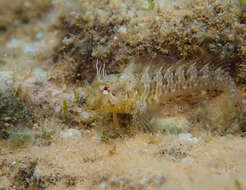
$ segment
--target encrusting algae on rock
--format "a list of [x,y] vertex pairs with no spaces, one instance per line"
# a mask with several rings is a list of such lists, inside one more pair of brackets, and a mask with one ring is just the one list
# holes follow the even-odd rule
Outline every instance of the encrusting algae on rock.
[[[92,82],[96,73],[95,64],[97,60],[104,62],[107,68],[108,74],[112,74],[119,73],[121,66],[125,66],[129,59],[140,56],[156,57],[157,56],[170,56],[182,59],[191,60],[201,55],[205,52],[211,54],[220,53],[234,58],[236,57],[242,60],[246,59],[246,47],[245,43],[246,33],[246,22],[245,11],[242,11],[237,0],[210,0],[206,1],[196,0],[181,1],[163,0],[148,1],[146,0],[131,0],[125,1],[117,0],[69,1],[59,0],[63,9],[56,26],[59,30],[60,36],[59,43],[54,54],[54,59],[56,63],[56,73],[59,69],[65,70],[63,76],[68,80],[79,82],[84,81]],[[154,2],[154,8],[151,4],[148,11],[148,2]],[[240,79],[246,78],[244,74]]]

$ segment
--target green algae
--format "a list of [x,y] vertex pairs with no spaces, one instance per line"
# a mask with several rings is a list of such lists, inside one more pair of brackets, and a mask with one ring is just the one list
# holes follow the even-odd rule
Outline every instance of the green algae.
[[[8,134],[4,136],[8,136],[11,135],[11,131],[15,131],[21,128],[30,127],[32,127],[35,121],[37,121],[38,116],[37,118],[36,112],[35,112],[33,107],[25,102],[22,98],[22,89],[20,85],[16,90],[12,90],[11,92],[7,93],[0,92],[0,133],[4,133]],[[23,141],[27,138],[23,137]]]
[[63,103],[63,119],[66,120],[68,119],[68,105],[66,100],[64,100]]
[[24,133],[13,133],[12,135],[11,133],[11,138],[15,138],[14,139],[19,141],[23,143],[26,142],[30,141],[31,140],[31,136]]
[[234,182],[237,189],[238,190],[243,190],[243,188],[239,180],[236,179]]
[[148,7],[147,8],[143,8],[143,10],[153,10],[155,6],[155,4],[154,0],[147,0],[148,2]]
[[162,119],[157,119],[154,124],[154,126],[158,131],[167,132],[173,134],[178,134],[182,132],[183,132],[189,128],[189,124],[187,120],[183,119],[184,118],[168,117],[170,118]]
[[245,6],[245,0],[238,0],[239,3],[242,8],[246,7]]

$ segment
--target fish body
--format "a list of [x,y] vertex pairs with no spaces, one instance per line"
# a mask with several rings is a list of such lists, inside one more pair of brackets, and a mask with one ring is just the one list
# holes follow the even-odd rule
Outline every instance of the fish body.
[[102,113],[127,114],[131,115],[135,123],[142,122],[142,126],[146,124],[151,118],[155,109],[171,102],[179,102],[192,103],[201,101],[212,97],[222,93],[231,96],[237,96],[237,89],[236,84],[230,73],[230,63],[217,57],[209,58],[206,57],[188,62],[178,61],[170,63],[164,61],[157,64],[148,64],[139,62],[131,63],[126,67],[122,73],[111,75],[98,76],[96,80],[92,83],[87,92],[87,104],[90,109],[96,110]]

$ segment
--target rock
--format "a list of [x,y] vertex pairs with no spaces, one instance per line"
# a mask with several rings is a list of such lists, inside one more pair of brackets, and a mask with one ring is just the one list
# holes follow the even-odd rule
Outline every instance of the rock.
[[84,112],[80,112],[82,113],[80,114],[83,119],[88,120],[90,117],[90,113],[85,111],[82,111]]
[[190,133],[181,133],[181,135],[180,133],[178,137],[179,141],[181,141],[183,143],[189,143],[193,144],[194,143],[198,143],[199,140],[197,139],[199,138],[193,137],[192,136]]
[[184,158],[181,160],[182,165],[183,164],[192,164],[193,160],[192,158],[188,157]]
[[48,77],[48,73],[45,71],[39,68],[35,68],[34,70],[34,74],[35,76],[40,82],[45,83],[46,82]]
[[107,188],[107,184],[105,183],[101,183],[99,186],[100,189],[106,189]]
[[60,137],[65,138],[69,138],[73,136],[81,136],[81,132],[79,130],[75,129],[68,129],[63,131],[62,131],[60,135]]
[[20,43],[17,39],[13,38],[12,37],[6,45],[6,47],[10,48],[14,48],[18,47]]
[[178,134],[188,129],[190,125],[189,126],[189,122],[185,119],[181,117],[170,117],[166,118],[159,118],[154,121],[154,127],[163,132],[168,132],[172,134]]
[[23,48],[23,52],[26,54],[33,54],[38,51],[37,50],[37,49],[33,44],[29,43],[24,43],[23,47],[21,48]]

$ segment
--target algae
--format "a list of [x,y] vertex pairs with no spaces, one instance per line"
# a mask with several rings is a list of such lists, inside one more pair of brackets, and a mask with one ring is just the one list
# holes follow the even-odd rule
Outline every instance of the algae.
[[236,179],[235,182],[234,182],[237,189],[238,190],[243,190],[243,188],[239,180]]
[[21,98],[22,91],[20,85],[16,90],[9,93],[4,93],[0,92],[0,132],[2,133],[6,133],[11,134],[11,130],[12,131],[18,130],[19,125],[23,126],[23,128],[28,127],[32,127],[35,121],[37,121],[37,115],[35,109],[30,105],[26,103]]
[[148,6],[147,8],[143,8],[143,10],[150,10],[154,9],[155,5],[155,4],[154,0],[147,0],[149,5]]
[[[57,27],[61,34],[60,42],[56,49],[54,57],[57,66],[68,69],[67,79],[74,82],[92,82],[96,75],[96,64],[98,61],[100,66],[104,65],[108,74],[117,73],[128,63],[130,59],[136,57],[155,58],[161,56],[172,56],[176,58],[190,60],[199,57],[205,53],[212,54],[225,54],[229,57],[244,59],[246,55],[244,39],[246,34],[244,17],[235,2],[227,0],[211,1],[208,6],[206,2],[202,2],[198,0],[184,3],[180,1],[174,2],[175,6],[160,7],[160,1],[148,1],[151,9],[155,5],[157,8],[152,11],[142,11],[142,1],[108,1],[106,7],[104,1],[96,0],[89,3],[86,1],[78,2],[70,2],[67,8],[64,8]],[[68,65],[63,67],[60,65]]]

